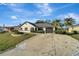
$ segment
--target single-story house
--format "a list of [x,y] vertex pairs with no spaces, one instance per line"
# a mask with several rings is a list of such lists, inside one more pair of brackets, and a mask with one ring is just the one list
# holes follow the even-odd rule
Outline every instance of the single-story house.
[[0,32],[7,31],[9,31],[9,27],[5,27],[1,26],[0,28]]
[[41,30],[47,33],[50,33],[48,32],[52,33],[53,32],[53,28],[51,24],[47,23],[35,23],[37,24],[29,22],[25,22],[21,25],[20,26],[19,31],[22,32],[28,32],[29,33],[33,31],[40,31]]
[[4,27],[4,31],[5,31],[9,32],[14,30],[14,27],[12,26],[8,26],[10,27]]
[[79,32],[79,24],[75,25],[73,27],[69,27],[68,30],[70,32],[75,31]]
[[2,27],[0,27],[0,32],[3,32],[4,30],[4,28]]

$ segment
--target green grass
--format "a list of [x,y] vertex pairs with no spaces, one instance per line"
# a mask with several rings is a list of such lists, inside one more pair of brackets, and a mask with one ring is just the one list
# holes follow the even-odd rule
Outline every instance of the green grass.
[[9,49],[14,47],[19,43],[24,40],[33,36],[35,35],[33,34],[23,34],[20,36],[14,37],[10,35],[12,34],[8,33],[0,33],[0,53],[1,53]]
[[72,34],[74,35],[69,35],[72,37],[78,40],[79,40],[79,34]]

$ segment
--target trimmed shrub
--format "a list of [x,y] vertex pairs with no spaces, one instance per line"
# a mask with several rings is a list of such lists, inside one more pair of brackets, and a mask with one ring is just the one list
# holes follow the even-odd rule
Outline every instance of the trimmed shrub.
[[73,31],[74,34],[78,34],[78,31]]
[[20,31],[16,30],[13,32],[16,34],[25,34],[22,32],[18,32]]
[[40,31],[36,31],[36,33],[44,33],[44,31],[42,30],[38,30]]
[[0,34],[5,33],[6,33],[6,31],[2,31],[1,33],[0,31]]
[[62,29],[60,30],[56,30],[55,33],[60,34],[66,34],[66,31]]
[[69,32],[65,33],[68,35],[73,35],[75,33],[67,33]]

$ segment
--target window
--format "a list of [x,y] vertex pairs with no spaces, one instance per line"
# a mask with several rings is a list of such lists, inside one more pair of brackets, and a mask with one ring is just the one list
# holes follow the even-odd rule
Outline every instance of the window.
[[28,28],[25,28],[25,30],[26,32]]
[[22,28],[19,29],[22,30]]

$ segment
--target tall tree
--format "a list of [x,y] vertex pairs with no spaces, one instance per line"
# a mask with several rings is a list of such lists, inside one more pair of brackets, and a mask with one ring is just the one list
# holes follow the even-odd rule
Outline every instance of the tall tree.
[[62,27],[61,20],[57,19],[53,21],[52,20],[53,30],[54,31],[55,31],[59,28]]
[[51,20],[37,20],[36,23],[51,23]]
[[51,23],[51,20],[45,20],[46,23]]
[[74,23],[75,25],[75,20],[71,17],[69,18],[65,18],[64,20],[64,24],[68,30],[69,27],[73,28]]
[[43,20],[38,20],[34,23],[45,23],[45,21]]

